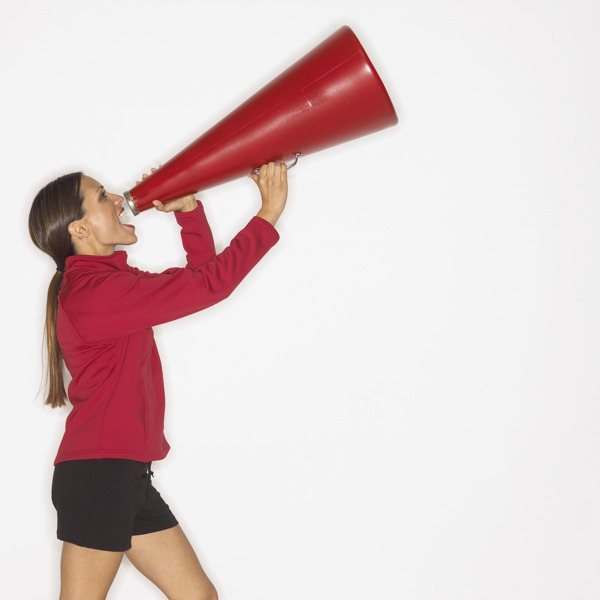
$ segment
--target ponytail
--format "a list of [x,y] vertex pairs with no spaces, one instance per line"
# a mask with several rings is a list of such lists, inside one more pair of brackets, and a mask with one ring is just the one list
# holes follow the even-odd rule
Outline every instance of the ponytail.
[[56,331],[56,322],[58,303],[58,297],[62,281],[62,271],[57,270],[51,281],[48,289],[46,309],[46,318],[45,322],[44,335],[46,343],[47,363],[46,379],[48,391],[45,403],[50,405],[54,408],[66,405],[67,395],[65,388],[63,373],[64,363],[60,346],[58,342]]
[[58,297],[61,287],[66,258],[75,252],[68,229],[69,223],[83,218],[83,198],[81,194],[81,179],[84,173],[78,172],[60,177],[43,188],[35,197],[29,216],[29,230],[32,241],[41,250],[50,256],[56,262],[56,271],[50,282],[47,295],[45,329],[44,333],[47,355],[46,381],[47,385],[47,395],[44,403],[54,408],[66,405],[67,396],[63,377],[64,363],[56,332],[56,323],[58,304]]

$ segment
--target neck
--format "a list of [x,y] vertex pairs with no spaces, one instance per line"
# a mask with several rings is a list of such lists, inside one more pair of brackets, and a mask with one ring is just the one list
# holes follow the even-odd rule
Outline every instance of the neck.
[[108,256],[114,254],[116,245],[93,244],[87,243],[80,243],[75,245],[75,254],[81,255],[104,256]]

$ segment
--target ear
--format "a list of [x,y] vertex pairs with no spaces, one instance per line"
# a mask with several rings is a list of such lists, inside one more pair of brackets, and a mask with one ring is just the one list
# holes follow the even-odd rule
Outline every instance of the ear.
[[89,236],[89,230],[84,223],[83,220],[78,220],[70,223],[68,227],[68,231],[72,238],[74,238],[77,240],[82,240]]

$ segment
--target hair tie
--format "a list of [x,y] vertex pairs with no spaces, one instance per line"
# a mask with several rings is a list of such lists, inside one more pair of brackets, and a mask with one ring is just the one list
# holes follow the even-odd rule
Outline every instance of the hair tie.
[[63,269],[59,269],[57,266],[56,270],[58,273],[63,274],[64,274],[64,267]]

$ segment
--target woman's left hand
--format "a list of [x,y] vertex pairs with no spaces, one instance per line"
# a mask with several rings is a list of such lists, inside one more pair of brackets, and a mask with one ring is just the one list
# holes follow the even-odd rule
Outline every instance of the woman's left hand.
[[[195,209],[198,205],[194,195],[188,195],[181,198],[170,201],[166,203],[156,200],[152,202],[155,207],[158,211],[167,213],[175,211],[182,212],[189,212]],[[146,179],[148,175],[143,173],[142,180]],[[156,168],[152,168],[151,173],[157,170]],[[136,181],[136,185],[140,183],[140,181]]]

